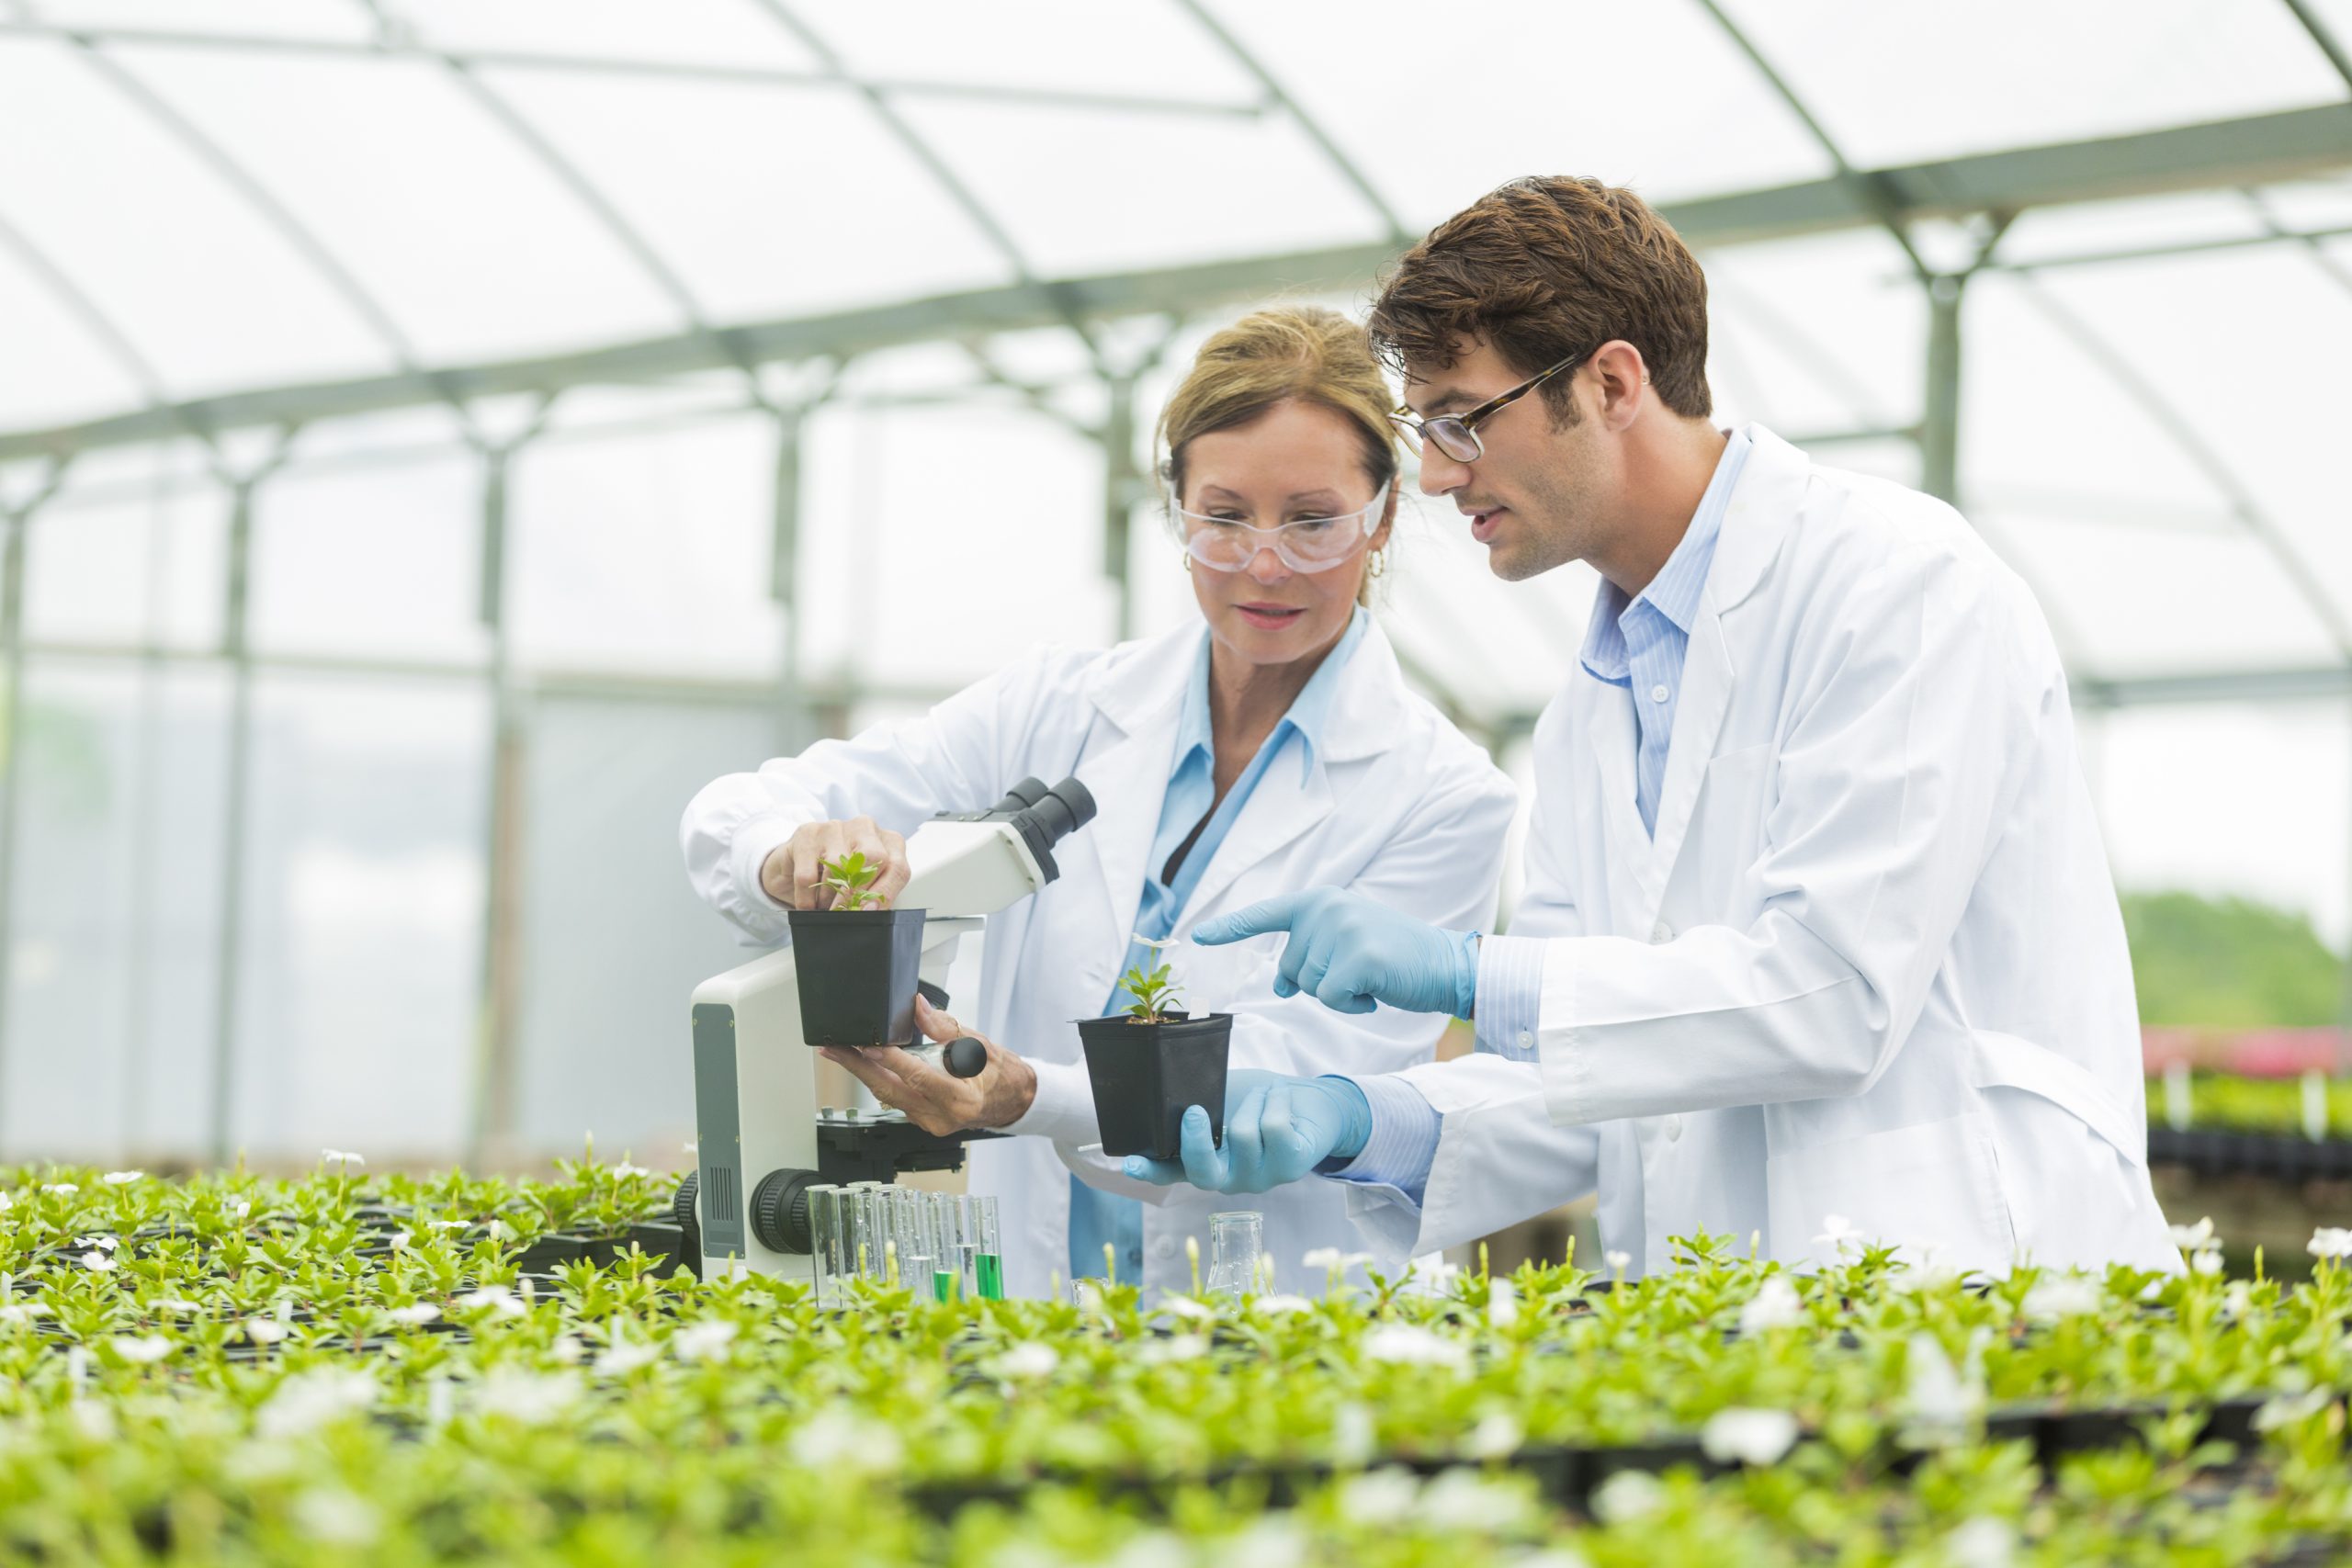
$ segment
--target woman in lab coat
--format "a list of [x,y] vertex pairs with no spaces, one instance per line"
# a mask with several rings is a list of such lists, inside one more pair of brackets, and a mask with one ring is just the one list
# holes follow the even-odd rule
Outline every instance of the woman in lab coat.
[[[1303,886],[1337,885],[1448,926],[1490,923],[1514,792],[1486,754],[1405,686],[1394,651],[1365,606],[1388,558],[1398,467],[1386,385],[1359,328],[1331,310],[1300,308],[1260,311],[1211,338],[1170,402],[1159,427],[1172,513],[1204,623],[1105,651],[1047,648],[911,719],[716,780],[688,806],[681,838],[695,888],[756,942],[786,940],[787,908],[825,906],[820,864],[854,850],[884,863],[886,894],[905,883],[903,835],[937,812],[986,809],[1020,778],[1078,776],[1099,803],[1096,820],[1056,848],[1062,878],[989,922],[982,993],[918,1015],[933,1039],[976,1032],[989,1043],[989,1065],[977,1078],[955,1079],[895,1049],[833,1054],[883,1100],[934,1131],[982,1126],[1026,1135],[972,1145],[971,1190],[1001,1199],[1008,1288],[1040,1294],[1055,1275],[1102,1274],[1107,1247],[1123,1280],[1189,1289],[1185,1238],[1207,1239],[1209,1214],[1234,1204],[1203,1192],[1131,1183],[1102,1156],[1074,1021],[1119,1009],[1118,976],[1154,953],[1136,937],[1181,940],[1197,921]],[[1343,1018],[1306,997],[1275,998],[1270,953],[1185,945],[1172,953],[1185,1007],[1234,1014],[1231,1066],[1299,1076],[1392,1072],[1429,1059],[1444,1020],[1395,1011]],[[1326,1272],[1302,1267],[1306,1250],[1355,1241],[1343,1193],[1320,1182],[1299,1184],[1257,1201],[1279,1284],[1311,1291]]]

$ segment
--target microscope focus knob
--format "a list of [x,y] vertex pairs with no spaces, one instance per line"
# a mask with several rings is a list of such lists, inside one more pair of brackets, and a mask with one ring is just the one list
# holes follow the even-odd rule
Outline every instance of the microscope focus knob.
[[808,1218],[808,1189],[819,1181],[818,1172],[786,1168],[770,1173],[754,1189],[750,1208],[752,1229],[759,1241],[775,1252],[806,1256],[813,1250]]
[[673,1221],[683,1228],[692,1230],[698,1224],[696,1206],[698,1188],[698,1171],[684,1177],[673,1201]]
[[959,1037],[946,1043],[943,1051],[943,1063],[950,1076],[959,1078],[970,1078],[978,1076],[986,1067],[988,1059],[985,1043],[979,1039],[968,1035]]

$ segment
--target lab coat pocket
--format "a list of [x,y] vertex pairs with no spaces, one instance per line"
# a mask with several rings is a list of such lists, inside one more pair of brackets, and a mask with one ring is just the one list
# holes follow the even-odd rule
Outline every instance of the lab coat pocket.
[[1824,1266],[1838,1260],[1838,1245],[1828,1237],[1830,1216],[1841,1217],[1856,1240],[1901,1246],[1916,1262],[1928,1247],[1939,1266],[2005,1272],[2015,1258],[2015,1232],[2001,1185],[1991,1117],[1981,1111],[1774,1152],[1766,1163],[1772,1256],[1784,1261],[1806,1259]]

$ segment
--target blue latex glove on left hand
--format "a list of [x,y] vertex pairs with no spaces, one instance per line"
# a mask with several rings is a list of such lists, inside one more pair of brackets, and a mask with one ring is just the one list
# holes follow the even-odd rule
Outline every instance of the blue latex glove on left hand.
[[1224,1193],[1255,1193],[1301,1179],[1328,1159],[1359,1155],[1372,1129],[1369,1104],[1362,1089],[1344,1078],[1295,1077],[1254,1069],[1228,1071],[1223,1147],[1212,1141],[1209,1119],[1203,1107],[1188,1108],[1182,1122],[1180,1162],[1130,1156],[1124,1166],[1127,1177],[1164,1186],[1187,1181],[1202,1190]]
[[1271,898],[1196,926],[1192,940],[1204,945],[1217,945],[1272,931],[1289,931],[1273,988],[1279,997],[1306,992],[1341,1013],[1369,1013],[1381,1002],[1408,1011],[1470,1017],[1476,1002],[1476,934],[1447,931],[1423,923],[1362,895],[1331,886]]

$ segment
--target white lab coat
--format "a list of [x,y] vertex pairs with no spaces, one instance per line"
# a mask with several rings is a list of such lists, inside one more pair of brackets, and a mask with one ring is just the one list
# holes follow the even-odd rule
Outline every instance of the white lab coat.
[[[989,919],[981,995],[951,998],[955,1016],[1031,1061],[1038,1074],[1037,1101],[1010,1138],[969,1146],[970,1188],[1001,1199],[1008,1289],[1042,1294],[1054,1273],[1068,1274],[1069,1173],[1145,1200],[1144,1280],[1148,1288],[1190,1289],[1184,1237],[1198,1236],[1206,1269],[1211,1213],[1257,1208],[1282,1289],[1317,1292],[1325,1271],[1301,1267],[1306,1249],[1359,1245],[1340,1190],[1312,1180],[1247,1200],[1128,1182],[1116,1161],[1080,1150],[1100,1141],[1074,1020],[1099,1015],[1128,947],[1173,758],[1175,736],[1204,629],[1197,626],[1107,651],[1051,649],[1025,659],[912,720],[884,725],[707,785],[687,808],[681,837],[695,889],[758,942],[786,940],[786,916],[759,887],[758,870],[771,850],[807,822],[863,815],[906,834],[936,812],[986,809],[1024,774],[1051,783],[1075,773],[1095,795],[1098,817],[1056,847],[1060,880]],[[1373,625],[1340,672],[1312,769],[1304,774],[1295,743],[1264,773],[1197,884],[1176,931],[1279,893],[1336,883],[1443,925],[1475,929],[1491,922],[1515,790],[1484,753],[1404,684],[1391,644]],[[1230,1064],[1302,1075],[1391,1072],[1430,1058],[1444,1019],[1387,1010],[1355,1018],[1272,992],[1275,954],[1266,942],[1170,951],[1187,1007],[1234,1013]]]
[[1794,1265],[1831,1258],[1827,1216],[1959,1268],[2005,1272],[2014,1262],[2178,1267],[2147,1176],[2140,1038],[2124,931],[2076,754],[2065,676],[2031,593],[1950,507],[1896,484],[1824,468],[1758,428],[1723,525],[1690,644],[1653,840],[1635,809],[1635,728],[1625,692],[1575,668],[1534,733],[1536,796],[1515,934],[1547,938],[1534,1065],[1486,1055],[1407,1073],[1444,1117],[1440,1145],[1419,1209],[1393,1188],[1355,1191],[1358,1217],[1387,1247],[1428,1250],[1482,1235],[1597,1186],[1605,1247],[1630,1254],[1634,1274],[1671,1266],[1670,1237],[1705,1230]]

